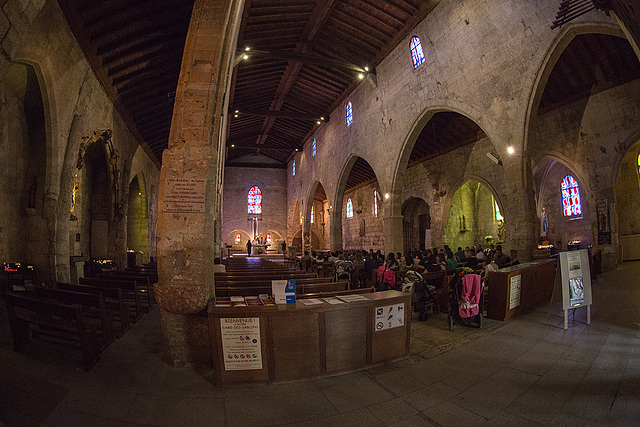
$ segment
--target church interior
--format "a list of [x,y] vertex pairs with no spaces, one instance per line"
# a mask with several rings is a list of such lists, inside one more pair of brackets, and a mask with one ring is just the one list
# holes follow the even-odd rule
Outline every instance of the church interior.
[[[0,156],[6,163],[0,170],[0,260],[4,266],[0,304],[0,425],[458,425],[462,423],[501,425],[634,424],[640,411],[640,150],[640,7],[632,0],[425,0],[6,0],[0,7]],[[479,310],[487,316],[481,329],[447,326],[451,275],[442,272],[437,291],[446,294],[425,322],[417,321],[412,293],[373,292],[370,272],[345,284],[335,272],[304,266],[305,251],[348,257],[360,251],[411,258],[432,249],[467,247],[516,251],[522,267],[489,275]],[[295,279],[299,290],[295,306],[231,312],[239,288],[253,286],[252,302],[270,299],[271,280]],[[246,360],[247,371],[224,359],[230,342],[224,325],[231,320],[257,325],[257,361]],[[76,319],[89,314],[48,304],[58,290],[114,311],[101,315],[95,344]],[[568,311],[558,294],[579,253],[588,254],[588,296]],[[397,326],[377,332],[374,309],[409,306]],[[38,342],[38,335],[57,329],[73,336],[82,352]],[[305,301],[329,295],[332,300],[353,291],[361,298],[347,307],[307,307]],[[504,275],[505,298],[497,296]]]

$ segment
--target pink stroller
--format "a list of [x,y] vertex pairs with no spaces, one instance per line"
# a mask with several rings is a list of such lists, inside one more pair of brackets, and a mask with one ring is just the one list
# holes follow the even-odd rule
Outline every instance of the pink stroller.
[[448,316],[449,330],[452,331],[455,324],[462,324],[466,326],[473,326],[480,328],[482,324],[482,315],[480,311],[480,302],[482,294],[483,285],[480,274],[465,274],[461,272],[454,276],[450,283],[450,287],[452,290],[450,299],[451,311]]

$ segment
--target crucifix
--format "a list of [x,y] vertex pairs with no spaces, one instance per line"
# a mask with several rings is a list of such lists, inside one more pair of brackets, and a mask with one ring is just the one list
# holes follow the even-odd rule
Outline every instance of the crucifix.
[[248,219],[248,221],[251,221],[251,227],[252,239],[255,239],[259,234],[258,221],[262,221],[262,218],[259,218],[254,216],[254,217]]

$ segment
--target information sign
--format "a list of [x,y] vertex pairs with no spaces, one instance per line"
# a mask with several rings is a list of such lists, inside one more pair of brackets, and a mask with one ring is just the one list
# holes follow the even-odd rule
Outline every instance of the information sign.
[[180,179],[172,178],[165,180],[164,201],[164,211],[168,212],[201,213],[205,213],[206,189],[206,184],[204,179]]
[[569,324],[567,310],[585,306],[587,307],[587,323],[590,324],[590,306],[592,303],[591,282],[589,266],[588,251],[586,248],[578,251],[561,252],[559,256],[563,305],[563,309],[565,313],[565,330]]
[[510,310],[520,305],[521,285],[521,274],[510,277],[510,289],[509,306],[509,310]]
[[262,369],[261,347],[260,336],[260,327],[259,318],[220,318],[220,322],[224,364],[225,371],[238,370],[258,370]]
[[397,304],[381,307],[375,307],[374,326],[375,332],[387,329],[403,326],[404,324],[404,302],[399,304]]

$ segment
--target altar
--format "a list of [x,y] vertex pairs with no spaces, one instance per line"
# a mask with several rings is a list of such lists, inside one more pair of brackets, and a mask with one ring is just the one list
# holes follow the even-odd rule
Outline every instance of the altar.
[[268,246],[271,246],[268,244],[253,244],[252,247],[252,255],[261,255],[265,254]]

